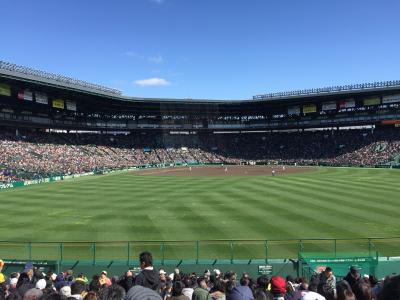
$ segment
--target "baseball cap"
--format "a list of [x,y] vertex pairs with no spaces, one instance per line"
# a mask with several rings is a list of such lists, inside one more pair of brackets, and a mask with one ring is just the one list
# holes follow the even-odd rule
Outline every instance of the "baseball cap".
[[165,270],[164,269],[160,269],[159,272],[160,276],[162,273],[163,275],[167,274]]
[[271,281],[271,291],[276,294],[285,294],[286,292],[286,283],[285,279],[280,276],[272,276]]
[[103,274],[107,275],[107,271],[104,270],[100,273]]

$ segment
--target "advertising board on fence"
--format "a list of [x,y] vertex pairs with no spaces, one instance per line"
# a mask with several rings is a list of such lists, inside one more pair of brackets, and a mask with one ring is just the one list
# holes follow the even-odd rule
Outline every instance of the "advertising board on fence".
[[300,106],[291,106],[289,107],[288,108],[288,115],[300,115]]
[[48,98],[47,94],[39,92],[35,92],[35,97],[36,103],[48,105]]
[[303,105],[303,112],[304,114],[313,113],[317,112],[317,108],[315,104],[306,104],[308,105]]
[[334,101],[330,101],[332,102],[324,102],[322,105],[322,111],[336,110],[337,106],[336,107],[336,102]]
[[341,109],[350,108],[354,108],[355,106],[355,100],[353,99],[346,99],[348,100],[343,100],[339,101],[339,108]]
[[372,98],[367,98],[363,100],[363,102],[364,106],[368,106],[379,105],[380,103],[380,98],[378,97],[370,97]]
[[382,104],[388,104],[400,102],[400,94],[396,94],[396,95],[383,96],[382,99]]
[[11,90],[10,86],[6,84],[0,83],[0,95],[7,96],[11,96]]
[[18,99],[20,100],[33,101],[33,95],[32,91],[31,91],[27,89],[23,90],[20,90],[18,93]]
[[64,107],[64,100],[60,99],[54,99],[52,102],[52,106],[55,108],[64,109],[65,105]]

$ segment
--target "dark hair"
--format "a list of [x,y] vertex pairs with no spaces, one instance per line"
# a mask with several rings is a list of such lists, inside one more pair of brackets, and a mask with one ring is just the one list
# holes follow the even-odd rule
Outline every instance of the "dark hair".
[[99,298],[101,300],[120,300],[124,298],[126,293],[124,289],[120,286],[115,284],[100,290],[98,299]]
[[325,272],[332,272],[332,268],[330,267],[326,267]]
[[71,295],[77,294],[81,294],[84,290],[85,292],[86,287],[84,283],[77,281],[73,283],[72,282],[71,289]]
[[381,291],[378,296],[378,300],[396,300],[400,299],[400,275],[396,275],[398,276],[389,277],[385,282],[383,286]]
[[341,280],[343,281],[338,282],[336,286],[337,294],[337,299],[339,300],[343,300],[348,298],[351,292],[351,294],[353,294],[352,290],[349,284],[346,280]]
[[358,281],[360,282],[356,282],[353,286],[353,291],[357,299],[358,300],[371,300],[372,298],[372,291],[369,283],[368,283],[364,281]]
[[262,288],[267,289],[269,284],[269,280],[268,276],[264,275],[262,275],[257,278],[257,283],[258,287]]
[[43,295],[40,299],[43,300],[67,300],[67,297],[58,293],[57,293],[53,291],[54,292],[50,292]]
[[145,265],[145,267],[152,266],[153,262],[152,254],[149,252],[145,251],[145,252],[140,253],[139,258],[140,263]]
[[89,284],[89,291],[93,291],[97,293],[100,290],[101,286],[100,282],[99,281],[99,277],[98,275],[94,275],[92,278],[92,280]]
[[83,299],[86,300],[97,300],[97,296],[96,292],[92,291],[89,291],[85,296]]
[[216,281],[214,286],[214,290],[217,291],[221,292],[225,294],[226,292],[226,287],[224,281],[220,280],[219,280],[217,281]]
[[184,287],[183,283],[180,281],[176,281],[173,283],[172,290],[172,296],[178,296],[182,295],[182,291]]
[[240,281],[240,285],[243,286],[249,286],[250,281],[248,277],[241,277]]

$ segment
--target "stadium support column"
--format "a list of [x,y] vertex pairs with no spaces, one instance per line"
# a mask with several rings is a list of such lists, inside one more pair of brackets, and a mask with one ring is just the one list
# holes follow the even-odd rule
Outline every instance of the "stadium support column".
[[19,130],[17,127],[15,131],[15,136],[18,137],[19,135]]

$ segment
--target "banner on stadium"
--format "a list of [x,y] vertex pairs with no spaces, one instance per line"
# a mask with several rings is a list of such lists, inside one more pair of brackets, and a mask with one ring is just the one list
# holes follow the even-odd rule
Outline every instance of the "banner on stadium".
[[370,97],[372,98],[367,98],[363,100],[363,105],[366,106],[379,105],[380,103],[380,98],[378,97]]
[[330,101],[332,102],[324,102],[322,105],[322,111],[336,110],[337,106],[335,101]]
[[0,95],[7,96],[11,96],[11,90],[10,86],[6,84],[0,83]]
[[48,98],[47,94],[39,92],[35,92],[35,97],[36,103],[48,105]]
[[303,112],[304,114],[313,113],[317,112],[317,108],[315,104],[306,104],[308,105],[303,105]]
[[23,90],[20,90],[18,93],[18,99],[20,100],[33,101],[33,95],[32,91],[31,91],[27,89]]
[[288,107],[288,115],[300,115],[300,106],[290,106],[292,107]]
[[400,94],[396,94],[394,95],[383,96],[382,98],[382,104],[387,104],[400,102]]
[[75,101],[67,100],[65,101],[66,105],[66,109],[68,110],[75,111],[77,110],[76,106],[76,102]]
[[54,99],[52,102],[52,104],[53,108],[57,108],[64,109],[65,105],[64,107],[64,100],[60,99]]
[[355,106],[355,100],[353,99],[349,99],[347,100],[343,100],[339,101],[339,108],[341,109],[350,108],[354,108]]

